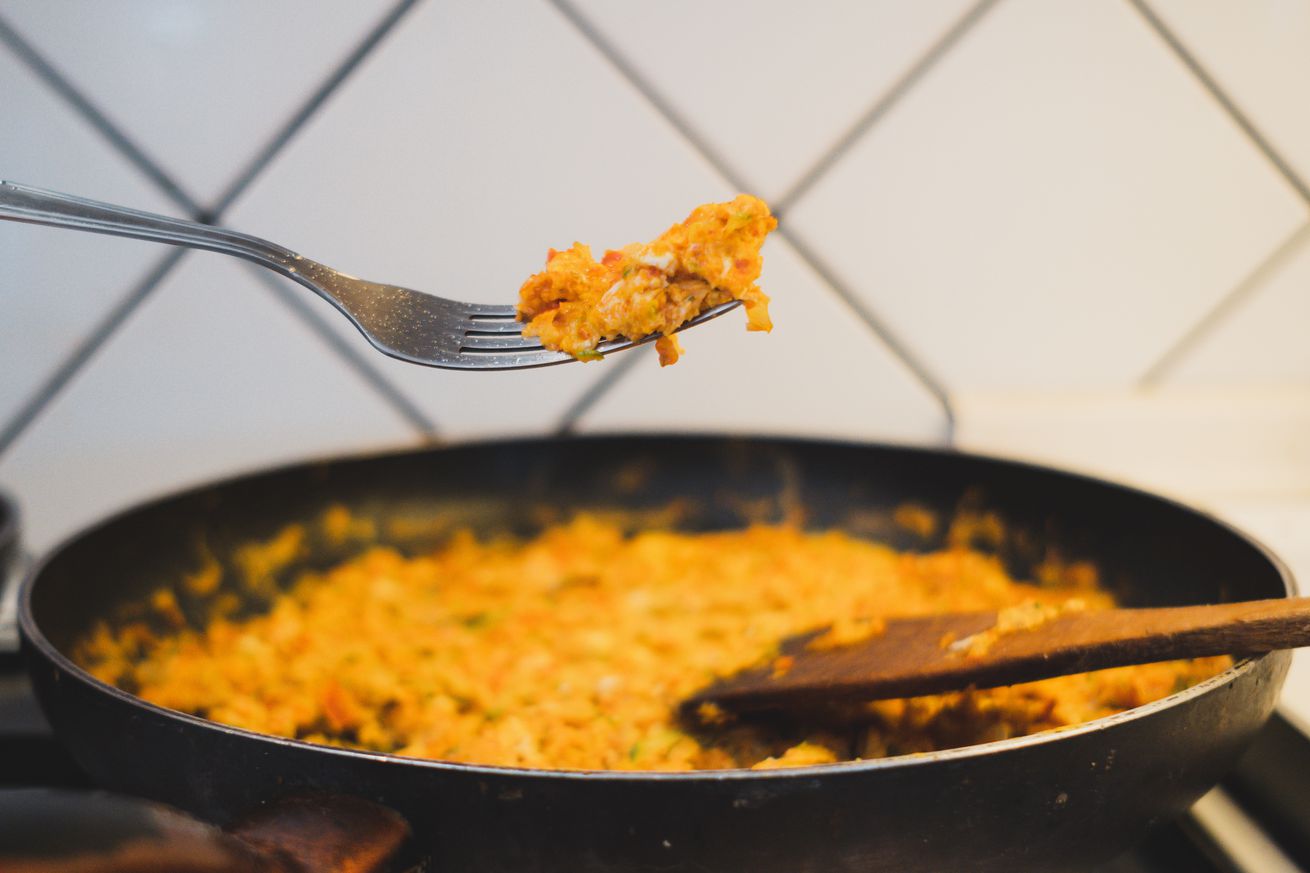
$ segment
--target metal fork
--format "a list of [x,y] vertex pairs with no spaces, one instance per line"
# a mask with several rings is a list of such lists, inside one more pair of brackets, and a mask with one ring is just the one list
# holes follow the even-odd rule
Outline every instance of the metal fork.
[[[522,337],[514,306],[464,303],[410,289],[354,278],[261,238],[214,226],[150,213],[0,180],[0,219],[130,237],[219,252],[253,261],[310,288],[341,311],[376,349],[387,355],[416,364],[451,369],[499,370],[538,367],[574,360],[566,353],[544,350],[537,339]],[[639,340],[617,339],[601,343],[596,350],[604,355],[654,340],[656,334]],[[679,330],[708,321],[739,305],[736,300],[712,307],[684,324]]]

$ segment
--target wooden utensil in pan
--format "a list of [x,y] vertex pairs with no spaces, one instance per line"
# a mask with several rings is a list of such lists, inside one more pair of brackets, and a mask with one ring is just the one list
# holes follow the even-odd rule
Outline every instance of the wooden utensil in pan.
[[708,702],[729,711],[795,709],[822,703],[908,697],[972,688],[987,688],[1112,667],[1224,654],[1251,655],[1310,645],[1310,597],[1179,607],[1094,610],[1027,610],[946,614],[888,620],[864,639],[845,645],[825,645],[823,630],[792,638],[784,643],[779,657],[710,685],[687,699],[683,709],[691,714]]

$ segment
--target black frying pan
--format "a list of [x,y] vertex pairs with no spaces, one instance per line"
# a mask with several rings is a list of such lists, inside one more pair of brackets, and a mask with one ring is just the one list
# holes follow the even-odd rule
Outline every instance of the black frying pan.
[[[23,590],[21,625],[35,687],[56,733],[95,781],[107,788],[165,801],[221,824],[269,798],[305,788],[357,794],[394,808],[409,819],[436,872],[726,871],[757,872],[1076,870],[1106,860],[1139,839],[1151,824],[1178,814],[1220,778],[1270,714],[1290,660],[1285,651],[1245,661],[1212,680],[1144,707],[1068,730],[926,755],[776,771],[725,771],[676,774],[570,773],[459,765],[327,748],[245,732],[155,707],[91,679],[64,654],[92,622],[197,568],[203,548],[225,562],[235,547],[340,503],[379,521],[395,544],[408,551],[430,546],[437,531],[414,520],[444,516],[483,529],[531,531],[550,518],[588,507],[654,508],[687,498],[689,528],[724,527],[802,506],[810,526],[844,526],[903,548],[929,549],[938,544],[896,528],[890,512],[907,500],[950,514],[962,508],[997,510],[1009,524],[1000,553],[1019,575],[1049,550],[1096,561],[1108,586],[1128,605],[1168,605],[1284,596],[1294,592],[1288,571],[1261,546],[1222,523],[1159,497],[1096,480],[1025,465],[945,452],[807,441],[697,437],[614,437],[494,443],[300,466],[203,487],[120,514],[64,544],[35,570]],[[359,544],[323,542],[288,573],[341,560]]]

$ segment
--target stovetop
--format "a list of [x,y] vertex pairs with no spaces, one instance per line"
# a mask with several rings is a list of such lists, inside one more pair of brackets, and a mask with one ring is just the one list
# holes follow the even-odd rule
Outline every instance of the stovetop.
[[[1134,850],[1102,868],[1103,873],[1296,873],[1310,870],[1310,740],[1282,716],[1275,716],[1236,772],[1181,820],[1159,827]],[[43,786],[72,788],[93,787],[52,736],[31,693],[16,656],[0,654],[0,788]]]

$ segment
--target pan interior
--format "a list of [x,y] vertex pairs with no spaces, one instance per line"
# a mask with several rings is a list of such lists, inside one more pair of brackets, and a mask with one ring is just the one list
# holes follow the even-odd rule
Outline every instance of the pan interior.
[[[162,587],[172,588],[189,623],[203,624],[213,591],[200,596],[183,582],[214,570],[247,613],[263,609],[278,590],[307,570],[323,570],[380,541],[412,554],[431,548],[456,529],[528,535],[582,511],[606,515],[634,528],[653,524],[691,530],[730,529],[754,522],[796,522],[810,528],[837,528],[905,550],[928,551],[943,546],[952,519],[964,519],[978,531],[973,546],[997,552],[1013,577],[1024,578],[1042,560],[1092,561],[1106,585],[1124,605],[1174,605],[1282,596],[1289,590],[1280,568],[1260,547],[1221,523],[1162,499],[1116,485],[1029,466],[931,450],[790,440],[701,437],[606,437],[491,443],[305,465],[220,483],[132,509],[71,540],[52,555],[36,575],[31,592],[31,614],[44,637],[65,655],[96,621],[108,616],[141,618],[147,597]],[[262,560],[268,585],[241,585],[253,560]]]

